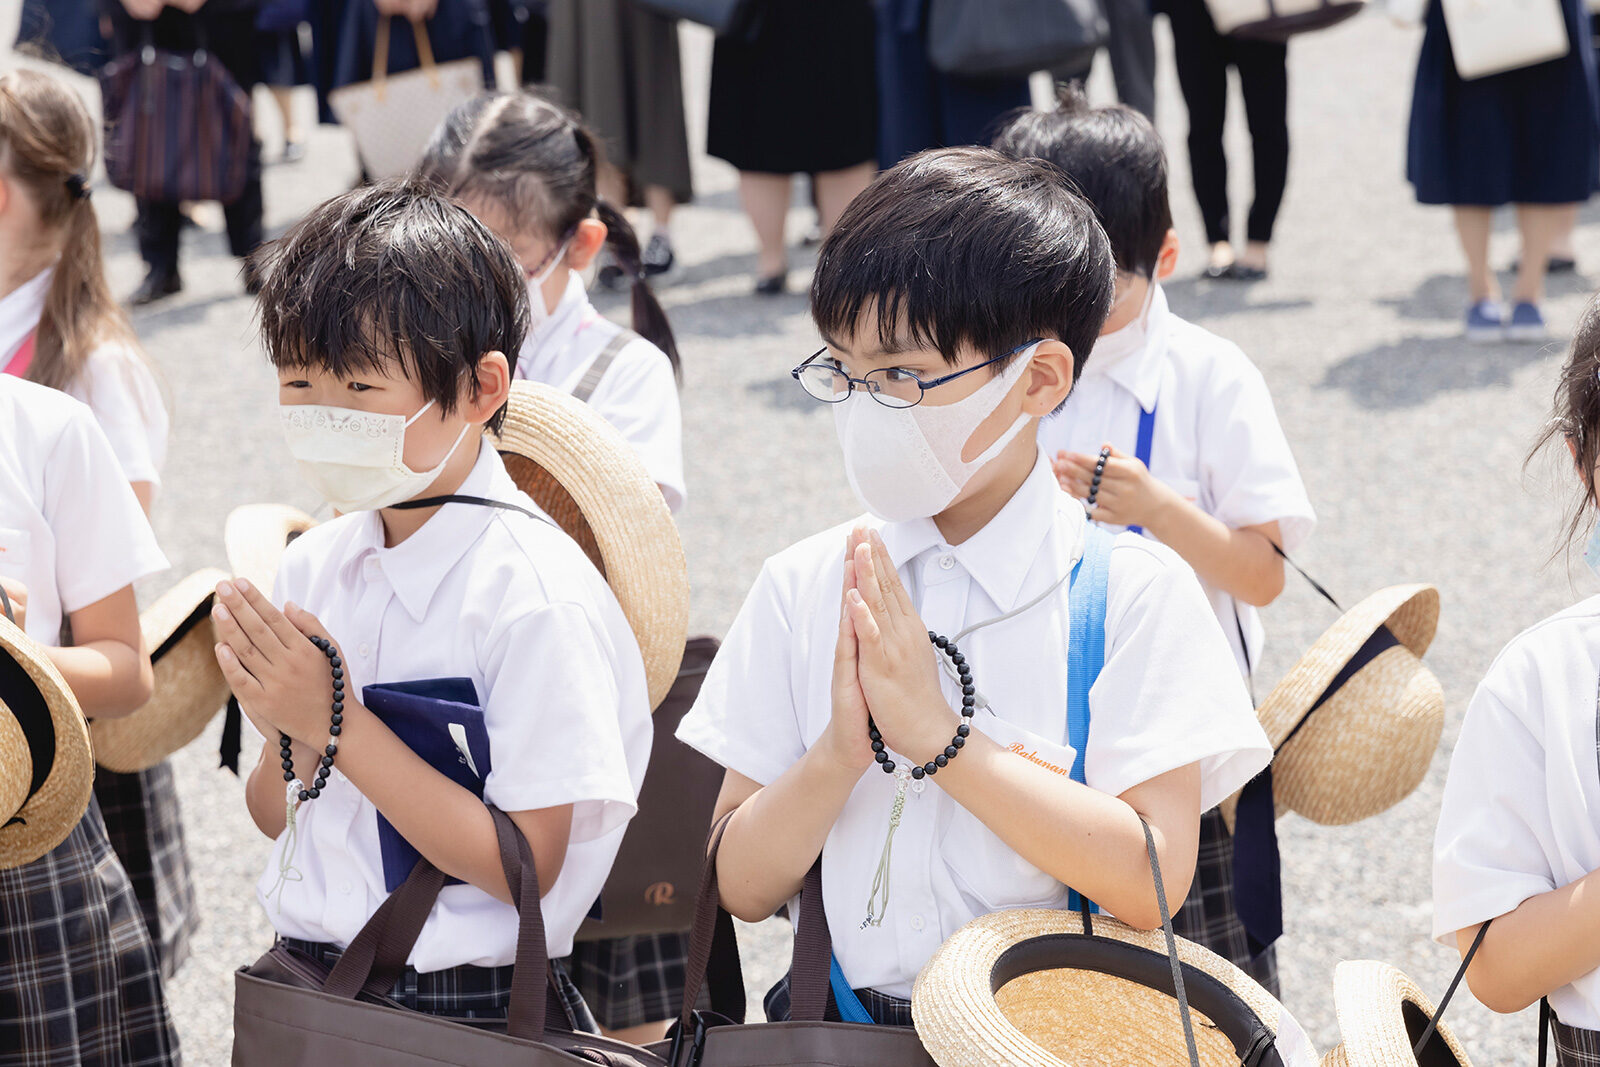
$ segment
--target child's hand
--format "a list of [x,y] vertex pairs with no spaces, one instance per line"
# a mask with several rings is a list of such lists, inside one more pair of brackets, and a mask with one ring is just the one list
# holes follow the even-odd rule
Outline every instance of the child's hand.
[[[1133,525],[1149,527],[1160,511],[1175,497],[1166,485],[1152,476],[1144,463],[1113,448],[1103,473],[1094,506],[1089,513],[1095,521],[1124,526]],[[1059,483],[1066,492],[1087,503],[1098,457],[1059,451],[1052,465]]]
[[0,585],[9,600],[12,614],[16,625],[25,630],[26,622],[28,595],[27,587],[17,580],[0,576]]
[[929,641],[928,631],[903,586],[881,538],[873,531],[857,546],[854,559],[855,588],[846,592],[852,625],[857,637],[858,673],[865,698],[880,733],[891,748],[922,764],[947,747],[959,719],[941,691],[935,651]]
[[326,631],[310,613],[289,604],[285,615],[248,582],[238,578],[220,583],[212,614],[219,641],[215,653],[228,683],[245,711],[270,740],[276,731],[318,749],[325,744],[330,723],[332,692],[329,658],[309,641],[309,635],[326,635]]
[[822,738],[833,758],[844,767],[863,770],[875,761],[868,736],[868,708],[858,675],[858,642],[850,611],[849,595],[856,587],[854,554],[866,535],[858,528],[848,536],[841,601],[839,630],[832,678],[832,718]]

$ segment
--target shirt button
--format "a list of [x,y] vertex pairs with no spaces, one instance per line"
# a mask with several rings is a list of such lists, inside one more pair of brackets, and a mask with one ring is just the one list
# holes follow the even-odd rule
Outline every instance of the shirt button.
[[378,580],[381,575],[381,567],[378,560],[373,557],[369,557],[365,562],[363,566],[363,572],[364,576],[369,583]]
[[923,930],[925,926],[925,919],[920,915],[913,915],[910,920],[910,925],[913,930],[919,932]]
[[365,659],[370,658],[371,651],[370,644],[363,642],[358,647],[358,652],[361,658]]
[[340,882],[339,890],[341,894],[349,895],[351,891],[351,885],[348,879]]
[[950,570],[954,567],[956,562],[953,555],[947,554],[940,557],[938,564],[941,569],[946,570]]

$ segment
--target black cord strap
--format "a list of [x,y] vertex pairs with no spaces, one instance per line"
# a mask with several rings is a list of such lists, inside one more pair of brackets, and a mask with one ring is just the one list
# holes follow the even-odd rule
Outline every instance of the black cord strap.
[[1438,1024],[1482,943],[1492,920],[1483,923],[1444,995],[1415,1046],[1413,1052],[1416,1059],[1421,1062],[1422,1053],[1435,1031]]

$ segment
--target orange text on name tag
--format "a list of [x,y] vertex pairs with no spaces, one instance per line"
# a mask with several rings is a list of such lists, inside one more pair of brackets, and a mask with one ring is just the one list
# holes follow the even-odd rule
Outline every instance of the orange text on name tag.
[[1066,776],[1070,773],[1069,769],[1055,765],[1039,757],[1035,751],[1027,751],[1020,742],[1013,742],[1007,750],[1053,773]]

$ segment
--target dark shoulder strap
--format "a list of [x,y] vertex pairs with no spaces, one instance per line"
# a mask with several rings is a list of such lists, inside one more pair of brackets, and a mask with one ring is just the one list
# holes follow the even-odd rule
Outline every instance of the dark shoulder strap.
[[623,348],[639,337],[633,330],[621,329],[605,346],[597,356],[572,393],[573,397],[583,403],[588,403],[607,371]]

